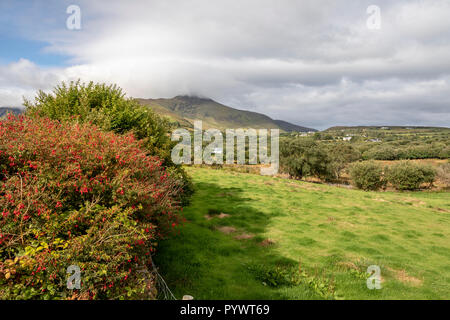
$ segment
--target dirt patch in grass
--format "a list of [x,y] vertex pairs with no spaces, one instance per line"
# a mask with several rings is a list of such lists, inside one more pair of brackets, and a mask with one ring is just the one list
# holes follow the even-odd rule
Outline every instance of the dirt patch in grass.
[[410,284],[415,286],[419,286],[421,285],[423,281],[422,280],[412,276],[408,275],[406,271],[404,270],[397,270],[387,267],[386,268],[386,269],[393,273],[394,277],[398,280],[402,282]]
[[341,229],[354,229],[356,227],[355,224],[352,223],[347,221],[341,221],[337,223],[338,228]]
[[230,234],[236,232],[236,228],[229,226],[221,226],[216,229],[223,233],[228,234]]
[[275,241],[271,239],[266,239],[262,241],[259,244],[259,245],[264,247],[272,245],[276,244],[275,243]]
[[210,220],[214,218],[217,218],[222,219],[230,216],[231,215],[221,212],[223,213],[221,213],[217,215],[210,215],[208,214],[204,216],[206,218],[204,219]]
[[396,275],[397,275],[398,280],[403,281],[401,282],[406,282],[410,283],[414,285],[420,285],[422,284],[422,280],[414,277],[407,274],[405,270],[400,270],[402,271],[398,271]]
[[355,270],[360,271],[360,269],[355,263],[351,262],[347,262],[343,261],[344,262],[338,262],[337,265],[343,267],[345,269],[351,269]]
[[412,203],[413,206],[418,207],[425,205],[426,205],[426,202],[422,201],[418,199],[412,198],[403,198],[402,200],[403,202]]
[[250,239],[254,237],[254,235],[250,234],[243,233],[243,234],[238,235],[234,237],[235,239],[240,240],[245,240]]

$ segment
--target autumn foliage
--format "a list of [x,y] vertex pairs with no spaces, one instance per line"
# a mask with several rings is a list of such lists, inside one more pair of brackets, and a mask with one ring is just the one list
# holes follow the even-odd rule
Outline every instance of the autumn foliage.
[[[55,298],[136,298],[151,294],[151,283],[139,276],[138,269],[146,265],[160,238],[179,224],[179,185],[161,164],[161,160],[155,156],[149,156],[142,143],[131,134],[119,135],[101,130],[93,125],[58,121],[39,117],[33,118],[9,116],[0,123],[0,298],[26,299]],[[71,264],[81,268],[81,290],[71,290],[66,287],[67,276],[66,271]]]

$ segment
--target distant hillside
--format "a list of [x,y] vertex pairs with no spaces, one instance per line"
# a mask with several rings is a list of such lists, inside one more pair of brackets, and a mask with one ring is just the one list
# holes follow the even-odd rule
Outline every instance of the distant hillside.
[[253,128],[257,129],[264,128],[270,129],[277,128],[283,131],[296,131],[300,132],[311,131],[317,131],[317,130],[296,125],[280,120],[274,120],[264,114],[232,108],[219,103],[210,99],[187,96],[177,96],[171,99],[137,99],[142,104],[151,107],[156,113],[164,115],[181,126],[192,128],[194,120],[202,120],[204,129],[213,128],[221,129],[232,128]]
[[334,126],[329,128],[323,131],[330,131],[347,130],[358,129],[358,130],[362,129],[369,130],[405,130],[418,129],[423,130],[446,129],[450,129],[450,128],[446,127],[441,127],[419,126],[391,126],[385,125],[387,126]]
[[25,110],[24,109],[17,107],[0,107],[0,117],[2,117],[6,115],[8,113],[20,114],[21,113]]
[[290,132],[294,131],[299,132],[314,132],[318,131],[318,130],[311,128],[295,125],[290,123],[283,120],[273,120],[277,125],[285,131]]

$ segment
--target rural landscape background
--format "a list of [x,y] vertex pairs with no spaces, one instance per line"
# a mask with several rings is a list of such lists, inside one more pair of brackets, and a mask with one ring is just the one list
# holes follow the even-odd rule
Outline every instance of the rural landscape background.
[[[449,3],[443,0],[350,3],[328,1],[268,2],[246,1],[242,3],[196,1],[196,8],[182,2],[138,1],[132,5],[119,0],[101,4],[81,1],[77,4],[61,1],[6,1],[0,4],[0,244],[0,299],[85,299],[202,300],[229,299],[262,300],[450,299],[450,64]],[[194,121],[202,121],[204,131],[215,128],[225,136],[227,129],[279,129],[279,171],[272,177],[260,174],[265,165],[258,154],[258,164],[250,164],[250,140],[245,140],[246,163],[225,163],[226,148],[214,152],[215,164],[177,164],[172,153],[178,142],[173,133],[183,128],[194,141]],[[267,151],[272,154],[274,141],[268,138]],[[191,161],[196,147],[191,146]],[[210,142],[202,141],[203,150]]]

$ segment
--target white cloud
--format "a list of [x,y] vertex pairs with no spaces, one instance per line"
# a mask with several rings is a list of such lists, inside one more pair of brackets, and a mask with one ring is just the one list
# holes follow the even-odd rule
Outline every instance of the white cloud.
[[19,59],[19,61],[4,66],[0,65],[0,106],[21,106],[23,101],[22,97],[31,98],[34,96],[37,90],[49,90],[58,82],[68,79],[65,74],[65,70],[60,68],[42,68],[28,60],[24,59]]
[[336,124],[363,124],[370,123],[448,125],[450,121],[450,58],[450,3],[444,0],[412,1],[378,1],[381,11],[382,29],[377,32],[366,28],[366,9],[373,1],[358,2],[317,0],[299,1],[240,0],[220,1],[116,1],[105,2],[79,1],[83,19],[83,29],[77,32],[56,28],[52,19],[52,28],[37,28],[38,31],[28,30],[29,36],[50,42],[48,51],[67,54],[73,57],[74,66],[57,69],[43,69],[26,61],[0,68],[0,87],[6,85],[19,91],[31,88],[47,88],[63,79],[83,79],[118,83],[133,97],[169,97],[179,94],[197,94],[210,97],[233,106],[266,113],[273,117],[321,128]]

